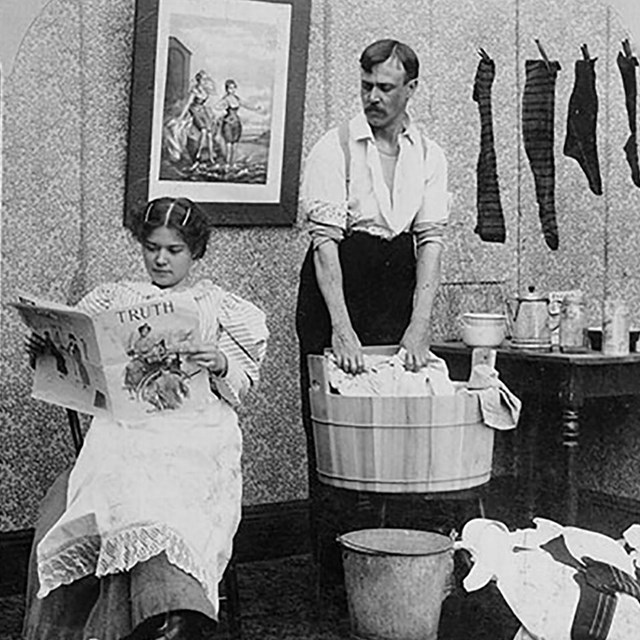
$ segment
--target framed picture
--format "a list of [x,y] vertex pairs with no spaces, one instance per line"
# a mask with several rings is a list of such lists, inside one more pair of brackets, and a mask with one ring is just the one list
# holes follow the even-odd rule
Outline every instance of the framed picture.
[[293,225],[297,208],[309,26],[310,0],[136,0],[135,29],[124,225],[128,224],[131,211],[153,198],[164,196],[187,197],[201,205],[215,225]]

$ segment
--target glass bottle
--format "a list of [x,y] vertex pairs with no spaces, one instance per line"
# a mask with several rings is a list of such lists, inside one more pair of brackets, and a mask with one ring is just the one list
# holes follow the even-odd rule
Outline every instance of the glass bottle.
[[584,301],[582,291],[572,291],[566,293],[562,300],[560,309],[559,342],[560,350],[567,353],[576,352],[583,352],[587,351],[586,340],[586,321],[584,309]]

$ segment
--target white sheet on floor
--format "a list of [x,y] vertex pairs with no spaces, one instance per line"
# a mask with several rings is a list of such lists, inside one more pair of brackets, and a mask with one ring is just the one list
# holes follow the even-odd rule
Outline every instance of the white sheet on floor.
[[[578,569],[558,561],[541,546],[561,535],[571,555],[579,561],[584,556],[612,565],[634,577],[632,560],[620,542],[599,533],[575,527],[566,527],[544,518],[534,518],[534,528],[511,531],[502,522],[484,519],[474,519],[466,523],[456,547],[468,550],[473,557],[473,566],[462,582],[467,591],[476,591],[493,581],[522,626],[513,640],[569,640],[580,597],[580,587],[574,578]],[[640,627],[640,602],[626,593],[617,593],[617,602],[607,640],[636,640]]]

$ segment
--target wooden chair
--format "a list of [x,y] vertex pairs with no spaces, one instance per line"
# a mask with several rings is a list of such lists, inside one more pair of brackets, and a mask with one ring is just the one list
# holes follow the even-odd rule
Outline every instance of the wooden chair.
[[[224,612],[227,620],[228,636],[233,640],[241,640],[242,636],[240,609],[240,603],[235,555],[233,556],[228,564],[223,576],[220,598],[220,607]],[[70,409],[66,409],[71,434],[75,450],[76,456],[80,453],[84,439],[80,424],[80,420],[77,411]]]

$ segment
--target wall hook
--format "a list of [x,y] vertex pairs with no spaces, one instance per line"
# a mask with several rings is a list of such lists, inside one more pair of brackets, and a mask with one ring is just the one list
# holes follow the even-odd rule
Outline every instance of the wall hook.
[[479,48],[478,47],[477,52],[485,62],[491,62],[491,58],[483,48]]
[[586,43],[581,46],[581,50],[583,57],[584,60],[588,61],[591,59],[589,53],[587,44]]
[[540,53],[540,54],[544,61],[549,72],[550,70],[551,73],[551,64],[547,55],[541,44],[539,39],[534,39],[534,40]]
[[628,37],[626,39],[622,41],[622,48],[624,53],[627,58],[631,58],[632,56],[632,52]]

